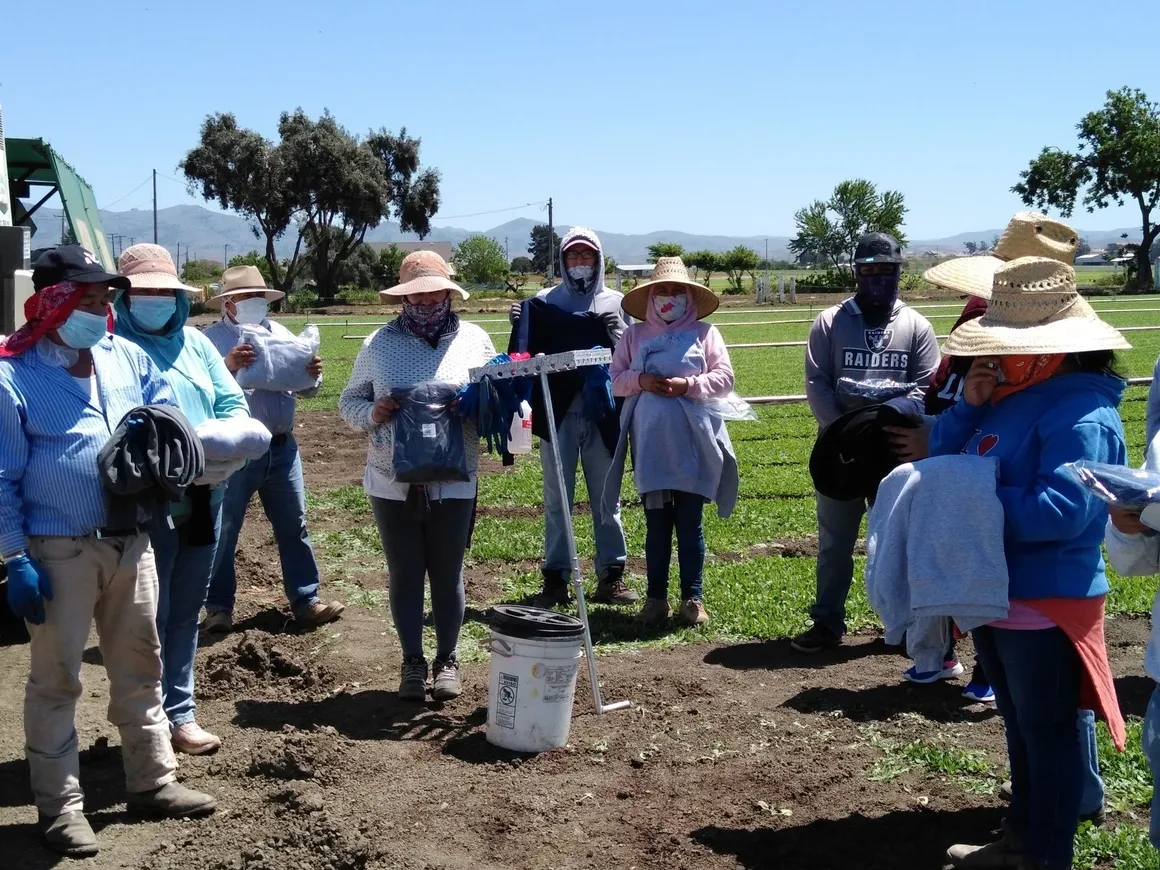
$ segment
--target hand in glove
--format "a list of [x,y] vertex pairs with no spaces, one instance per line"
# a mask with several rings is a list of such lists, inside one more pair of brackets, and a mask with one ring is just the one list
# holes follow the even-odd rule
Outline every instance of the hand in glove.
[[617,340],[624,329],[624,325],[618,312],[607,312],[600,315],[603,321],[610,340],[614,342]]
[[522,303],[517,302],[512,304],[509,310],[509,322],[514,326],[518,323],[521,317]]
[[7,601],[14,613],[34,625],[42,625],[46,618],[44,600],[52,600],[52,588],[47,574],[28,554],[22,554],[6,563],[8,572],[7,591]]

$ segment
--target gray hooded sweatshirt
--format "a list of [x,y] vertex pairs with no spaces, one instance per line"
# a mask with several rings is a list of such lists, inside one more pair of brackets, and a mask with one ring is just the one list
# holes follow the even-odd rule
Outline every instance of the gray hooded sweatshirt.
[[[627,327],[629,321],[621,308],[622,294],[604,285],[604,258],[598,237],[592,230],[582,227],[574,227],[561,239],[558,265],[562,283],[537,293],[551,304],[571,313],[593,312],[600,314],[611,312],[618,314],[622,325],[620,332]],[[568,274],[564,264],[564,250],[570,242],[579,238],[593,244],[597,252],[597,260],[593,278],[581,287]],[[619,332],[614,338],[619,340]]]

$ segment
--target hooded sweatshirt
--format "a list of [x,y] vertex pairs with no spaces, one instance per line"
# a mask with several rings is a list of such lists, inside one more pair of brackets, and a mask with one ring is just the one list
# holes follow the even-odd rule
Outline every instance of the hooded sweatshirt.
[[[581,227],[573,227],[561,240],[559,256],[559,271],[561,283],[537,294],[553,305],[571,313],[591,312],[599,314],[617,313],[624,327],[628,327],[628,320],[621,308],[622,294],[605,286],[603,281],[605,262],[599,240],[594,231]],[[577,239],[583,239],[595,247],[597,255],[594,277],[582,287],[569,276],[564,263],[564,251],[568,244]],[[620,338],[618,333],[613,339]]]
[[1122,425],[1117,409],[1125,388],[1124,380],[1103,374],[1076,373],[1056,376],[995,403],[976,407],[962,400],[939,417],[930,434],[931,456],[961,453],[999,459],[998,495],[1005,514],[1005,544],[1010,580],[1010,599],[1089,598],[1106,595],[1108,587],[1101,550],[1108,510],[1102,501],[1064,473],[1062,465],[1082,459],[1123,465],[1127,456]]

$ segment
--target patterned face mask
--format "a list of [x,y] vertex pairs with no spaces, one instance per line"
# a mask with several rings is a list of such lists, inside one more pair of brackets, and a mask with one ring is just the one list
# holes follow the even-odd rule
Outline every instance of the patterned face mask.
[[450,297],[441,302],[427,305],[413,305],[405,301],[403,305],[403,319],[407,327],[412,333],[429,341],[437,339],[443,332],[450,318],[451,310]]
[[654,307],[661,319],[668,323],[674,322],[682,317],[687,311],[688,295],[670,296],[655,295],[652,297]]

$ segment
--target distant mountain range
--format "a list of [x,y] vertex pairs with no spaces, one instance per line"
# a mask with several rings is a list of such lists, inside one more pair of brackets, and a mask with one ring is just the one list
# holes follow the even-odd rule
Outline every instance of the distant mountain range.
[[[222,260],[228,246],[229,257],[264,247],[264,240],[256,238],[243,218],[193,205],[181,205],[158,210],[158,240],[176,256],[180,242],[181,257]],[[725,236],[699,235],[667,230],[638,235],[603,232],[596,228],[607,256],[613,256],[620,265],[646,263],[648,246],[659,241],[679,243],[687,250],[724,251],[741,244],[764,256],[767,249],[771,258],[788,258],[789,236]],[[453,227],[433,227],[426,240],[459,243],[473,235],[487,235],[506,247],[510,258],[526,254],[532,228],[542,222],[520,217],[481,233]],[[153,212],[135,209],[121,212],[101,211],[105,233],[119,235],[118,250],[132,243],[153,240]],[[947,254],[963,252],[966,241],[991,243],[1002,231],[1002,227],[958,234],[947,238],[911,240],[909,250],[917,255],[929,250]],[[51,245],[60,239],[61,211],[42,207],[33,217],[38,227],[32,247]],[[1121,233],[1127,233],[1129,242],[1139,240],[1139,228],[1079,232],[1096,251],[1111,243],[1122,243]],[[417,235],[400,232],[399,224],[387,221],[368,233],[367,242],[418,241]],[[278,244],[279,254],[290,255],[295,240],[283,238]],[[562,236],[569,227],[560,225],[557,230]]]

